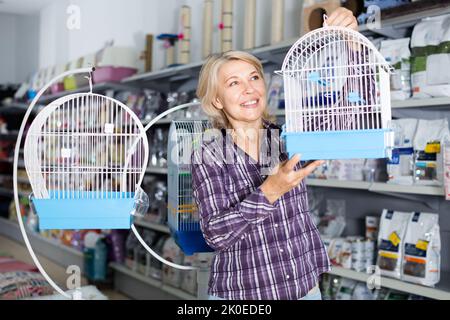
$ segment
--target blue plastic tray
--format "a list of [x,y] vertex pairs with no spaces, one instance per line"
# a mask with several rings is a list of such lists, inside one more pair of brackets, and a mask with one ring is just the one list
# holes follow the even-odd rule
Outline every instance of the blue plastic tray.
[[122,198],[119,198],[120,192],[115,193],[113,192],[108,193],[108,199],[80,199],[62,199],[60,190],[58,199],[56,196],[58,192],[50,192],[51,199],[34,199],[32,200],[39,219],[39,228],[43,230],[50,229],[128,229],[131,227],[132,219],[131,213],[134,206],[134,193],[122,193]]
[[289,133],[283,132],[282,135],[285,140],[286,148],[290,158],[297,153],[301,154],[301,160],[319,160],[380,158],[391,158],[391,150],[388,144],[389,138],[391,134],[391,130],[385,129],[374,129],[372,130],[338,131],[315,132],[297,133]]
[[191,255],[195,253],[204,252],[210,252],[215,251],[208,246],[205,240],[201,231],[177,231],[171,230],[173,238],[177,244],[186,255]]

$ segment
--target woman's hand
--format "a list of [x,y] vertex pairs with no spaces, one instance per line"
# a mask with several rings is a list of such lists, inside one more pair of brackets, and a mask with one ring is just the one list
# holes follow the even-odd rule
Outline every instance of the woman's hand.
[[337,26],[350,28],[356,31],[358,31],[358,23],[356,18],[351,11],[345,8],[341,7],[332,12],[332,13],[324,23],[324,25],[331,26]]
[[269,175],[268,177],[261,186],[262,191],[268,200],[272,204],[283,195],[295,187],[305,178],[315,170],[318,166],[322,165],[325,161],[318,160],[313,162],[304,168],[294,171],[295,167],[300,160],[300,156],[297,154],[289,160],[280,165],[275,168],[276,173]]

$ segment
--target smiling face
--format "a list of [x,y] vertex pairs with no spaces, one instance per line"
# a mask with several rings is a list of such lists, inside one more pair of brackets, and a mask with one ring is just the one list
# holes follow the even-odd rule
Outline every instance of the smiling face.
[[219,84],[218,89],[217,96],[214,102],[215,107],[224,111],[230,123],[234,128],[251,127],[260,127],[264,111],[266,107],[266,89],[264,80],[253,65],[247,62],[239,60],[231,60],[222,65],[219,70],[218,79]]

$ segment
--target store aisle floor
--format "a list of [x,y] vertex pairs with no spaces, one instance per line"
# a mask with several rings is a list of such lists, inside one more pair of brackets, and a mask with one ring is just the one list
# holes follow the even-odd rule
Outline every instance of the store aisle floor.
[[[10,255],[16,259],[30,264],[35,265],[28,251],[25,246],[9,239],[5,237],[0,236],[0,252]],[[65,283],[67,276],[64,268],[57,264],[43,257],[39,256],[38,257],[42,265],[45,269],[48,274],[51,275],[52,279],[58,283]],[[129,298],[113,290],[101,290],[101,292],[111,300],[128,300]],[[82,281],[82,286],[89,284],[83,276]]]

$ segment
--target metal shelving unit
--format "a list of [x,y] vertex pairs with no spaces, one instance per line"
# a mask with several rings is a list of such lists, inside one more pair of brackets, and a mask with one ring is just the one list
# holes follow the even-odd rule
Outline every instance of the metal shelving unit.
[[[110,82],[106,83],[93,84],[92,88],[92,92],[102,92],[108,90],[139,90],[138,88],[121,83]],[[82,87],[72,90],[59,92],[54,94],[43,95],[38,102],[40,104],[45,104],[57,99],[61,97],[66,95],[84,92],[89,92],[90,90],[89,86],[84,86],[86,87]]]
[[[450,300],[450,274],[444,272],[441,276],[441,281],[436,288],[424,286],[387,277],[380,277],[380,283],[381,287],[388,288],[429,298],[440,300]],[[358,272],[353,270],[335,266],[333,266],[330,274],[331,274],[363,282],[367,282],[368,278],[374,276],[363,272]]]
[[[159,280],[147,277],[134,271],[123,265],[115,263],[111,263],[110,266],[114,271],[114,285],[116,289],[133,298],[138,299],[158,299],[165,300],[172,299],[195,300],[198,298],[182,290],[166,284]],[[156,288],[158,292],[154,292]]]
[[168,171],[167,172],[167,168],[155,167],[149,167],[146,169],[146,173],[155,174],[166,175]]
[[[67,246],[53,239],[46,238],[27,229],[27,233],[31,244],[36,253],[60,265],[65,267],[69,265],[78,265],[83,271],[84,265],[84,260],[82,252]],[[18,223],[4,218],[0,218],[0,234],[20,243],[23,243],[23,240]]]
[[440,196],[445,196],[444,187],[432,186],[408,185],[391,184],[379,182],[354,181],[350,181],[321,179],[307,179],[306,183],[308,186],[321,187],[365,190],[375,192],[400,193],[423,195]]
[[133,223],[138,226],[150,229],[168,234],[170,234],[170,230],[168,226],[157,223],[152,222],[143,220],[144,219],[136,218]]

